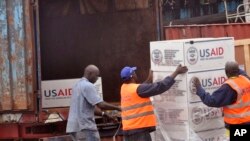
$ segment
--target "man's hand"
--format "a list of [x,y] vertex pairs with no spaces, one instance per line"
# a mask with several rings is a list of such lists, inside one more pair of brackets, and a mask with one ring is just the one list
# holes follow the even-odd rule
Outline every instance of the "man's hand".
[[176,69],[170,76],[171,77],[174,79],[178,74],[186,73],[188,70],[189,69],[185,66],[181,66],[183,65],[179,64]]
[[181,66],[183,65],[179,64],[176,69],[175,72],[178,74],[186,73],[188,70],[189,69],[185,66]]
[[103,118],[107,118],[104,120],[110,120],[115,123],[118,123],[118,120],[117,115],[114,115],[107,112],[104,112],[103,117]]
[[192,82],[196,88],[200,87],[201,85],[200,81],[197,77],[193,77]]

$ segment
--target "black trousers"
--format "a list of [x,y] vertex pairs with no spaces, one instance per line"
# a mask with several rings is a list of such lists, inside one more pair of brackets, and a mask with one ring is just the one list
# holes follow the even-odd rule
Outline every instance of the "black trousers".
[[145,132],[136,133],[131,135],[124,135],[123,140],[126,141],[152,141],[150,134],[150,132],[149,131],[145,131]]

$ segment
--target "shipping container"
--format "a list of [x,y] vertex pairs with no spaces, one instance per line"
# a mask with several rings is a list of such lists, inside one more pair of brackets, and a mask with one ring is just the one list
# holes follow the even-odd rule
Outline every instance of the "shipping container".
[[[41,83],[44,81],[82,78],[83,74],[83,68],[90,64],[95,64],[100,68],[104,100],[118,105],[120,100],[119,90],[121,85],[120,75],[120,70],[125,66],[138,66],[138,76],[142,81],[146,78],[150,65],[149,42],[153,40],[159,40],[161,35],[159,8],[159,0],[84,0],[0,0],[0,7],[0,73],[0,139],[36,139],[40,138],[46,140],[47,137],[61,135],[65,134],[65,129],[68,113],[68,106],[45,108],[41,106],[43,93],[41,90]],[[110,139],[117,129],[117,125],[110,130],[111,127],[103,128],[110,124],[100,119],[97,123],[102,125],[99,130],[105,141]],[[57,121],[52,123],[54,117]],[[121,141],[121,136],[116,139]]]
[[[41,85],[43,81],[76,79],[81,78],[83,74],[83,68],[89,64],[95,64],[100,68],[104,100],[115,104],[119,104],[120,98],[119,92],[121,84],[120,75],[120,70],[126,65],[138,67],[138,76],[142,81],[146,78],[150,65],[149,42],[162,39],[176,39],[200,37],[216,37],[233,36],[236,40],[241,39],[249,38],[249,24],[212,25],[192,26],[183,26],[161,27],[161,9],[159,0],[62,0],[1,0],[0,5],[0,97],[0,139],[36,139],[40,138],[45,140],[52,136],[65,135],[65,130],[68,114],[68,106],[46,108],[42,106],[42,101],[43,93]],[[100,118],[97,122],[103,140],[107,141],[111,139],[118,127],[118,124],[111,124],[104,121]],[[245,47],[238,50],[240,51],[249,52],[249,48]],[[244,46],[243,42],[239,42],[238,46]],[[248,54],[242,59],[246,62],[245,58],[249,58]],[[117,140],[122,140],[120,135]]]

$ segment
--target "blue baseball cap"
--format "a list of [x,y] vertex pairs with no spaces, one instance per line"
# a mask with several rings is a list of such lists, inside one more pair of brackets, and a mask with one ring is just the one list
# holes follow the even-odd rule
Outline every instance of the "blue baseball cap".
[[131,78],[132,75],[137,68],[138,67],[131,67],[127,66],[122,69],[120,74],[122,79],[125,80],[129,80],[127,79]]

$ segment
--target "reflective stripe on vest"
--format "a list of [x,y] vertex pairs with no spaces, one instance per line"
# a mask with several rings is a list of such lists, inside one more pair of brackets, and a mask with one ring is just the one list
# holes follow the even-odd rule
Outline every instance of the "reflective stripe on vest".
[[237,92],[237,99],[235,103],[234,104],[223,107],[224,115],[224,121],[229,124],[239,124],[247,122],[250,122],[250,84],[250,80],[247,78],[241,75],[236,78],[227,80],[226,83],[233,89]]
[[148,105],[152,105],[150,101],[142,103],[139,104],[137,104],[130,106],[124,107],[123,106],[122,111],[126,111],[138,108],[143,107]]
[[237,94],[237,101],[241,99],[242,95],[242,91],[240,87],[232,80],[228,80],[228,82],[227,83],[232,85],[229,86],[233,86],[234,90],[236,90]]
[[149,112],[139,113],[141,114],[136,114],[128,116],[123,117],[122,116],[123,120],[128,120],[136,118],[145,116],[149,115],[153,115],[155,113],[152,111],[147,111]]
[[240,114],[224,114],[225,117],[232,118],[238,118],[250,116],[250,110],[249,112],[245,112]]
[[[232,80],[228,80],[228,81],[227,83],[234,87],[234,91],[235,89],[237,93],[237,98],[238,104],[236,104],[225,106],[228,108],[242,108],[246,106],[250,105],[250,101],[246,102],[243,102],[242,97],[242,93],[243,93],[240,87]],[[250,83],[249,79],[248,79],[244,77],[241,78],[243,79],[247,82]]]
[[[151,101],[147,101],[149,102],[139,103],[141,104],[136,104],[131,106],[125,107],[122,108],[123,113],[124,112],[135,109],[140,108],[142,108],[146,106],[152,106],[152,105]],[[151,111],[149,111],[137,114],[127,116],[123,116],[123,120],[129,120],[135,118],[141,117],[143,116],[152,115],[154,114],[153,110]]]
[[244,108],[243,104],[244,106],[244,104],[241,98],[242,98],[242,91],[240,87],[232,80],[228,80],[227,82],[229,85],[233,87],[233,88],[237,93],[237,101],[236,99],[237,104],[229,105],[225,107],[229,108],[239,108],[243,106]]
[[240,99],[238,104],[236,104],[225,106],[228,108],[242,108],[246,106],[249,106],[250,105],[250,101],[246,102],[243,102],[242,99]]

